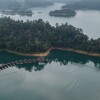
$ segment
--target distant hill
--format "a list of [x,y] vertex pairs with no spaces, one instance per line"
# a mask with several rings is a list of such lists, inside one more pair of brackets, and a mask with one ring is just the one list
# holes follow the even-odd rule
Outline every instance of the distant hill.
[[3,9],[1,8],[5,9],[6,7],[6,9],[10,8],[14,8],[25,7],[23,8],[29,7],[27,8],[36,7],[43,7],[52,5],[54,4],[50,1],[42,0],[0,0],[0,8]]
[[54,4],[50,1],[44,0],[24,0],[24,2],[25,6],[30,7],[41,7],[53,5]]
[[67,4],[61,8],[69,8],[79,10],[79,9],[83,9],[96,10],[100,10],[100,0],[84,0],[80,1],[70,4],[67,5]]

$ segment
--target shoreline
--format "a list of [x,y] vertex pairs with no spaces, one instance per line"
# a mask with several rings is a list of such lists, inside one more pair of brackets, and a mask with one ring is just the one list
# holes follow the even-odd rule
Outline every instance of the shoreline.
[[100,54],[98,53],[90,53],[85,51],[72,49],[70,48],[56,48],[58,47],[54,48],[53,47],[49,49],[45,52],[35,53],[29,53],[31,54],[25,53],[20,53],[13,51],[5,49],[0,49],[0,51],[4,51],[9,53],[16,54],[22,56],[34,56],[38,57],[36,56],[44,57],[48,56],[50,52],[51,51],[56,49],[59,50],[66,51],[70,51],[75,53],[82,54],[93,57],[100,57]]
[[100,57],[100,54],[98,53],[91,53],[81,50],[77,50],[69,48],[53,48],[56,49],[66,51],[70,51],[76,53],[85,55],[93,57]]
[[44,57],[49,55],[50,50],[46,51],[47,52],[34,53],[29,53],[31,54],[25,53],[17,52],[5,49],[0,49],[0,51],[4,51],[10,53],[22,56],[36,56],[37,57],[38,56],[43,57],[44,55]]

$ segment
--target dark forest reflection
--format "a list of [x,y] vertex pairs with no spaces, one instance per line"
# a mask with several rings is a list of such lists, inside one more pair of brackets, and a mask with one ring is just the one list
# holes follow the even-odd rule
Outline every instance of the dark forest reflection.
[[61,65],[66,65],[70,62],[72,64],[76,63],[77,64],[85,65],[85,64],[89,63],[89,61],[93,62],[95,67],[100,68],[100,57],[92,57],[81,54],[78,54],[73,52],[65,51],[57,50],[53,50],[48,57],[49,61],[50,59],[49,63],[53,62],[52,61],[61,63],[59,64]]
[[[77,64],[84,65],[88,63],[89,63],[89,61],[93,62],[95,67],[99,69],[100,69],[100,57],[92,57],[84,55],[71,52],[68,51],[54,50],[46,57],[44,58],[49,60],[46,62],[45,61],[45,65],[41,65],[40,65],[37,63],[32,64],[28,64],[16,65],[16,67],[20,69],[23,68],[28,71],[31,72],[32,70],[37,71],[43,70],[45,66],[46,65],[49,64],[53,63],[51,62],[60,63],[61,66],[64,65],[68,66],[66,65],[70,62],[72,64]],[[36,57],[29,57],[19,56],[12,54],[4,52],[0,52],[0,62],[1,64],[8,63],[13,61],[27,59],[32,59]]]

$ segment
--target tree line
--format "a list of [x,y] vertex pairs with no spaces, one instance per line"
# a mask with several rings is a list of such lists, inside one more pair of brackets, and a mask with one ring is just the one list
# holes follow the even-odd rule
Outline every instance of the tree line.
[[87,52],[96,53],[100,53],[100,38],[96,39],[89,39],[87,35],[84,35],[82,29],[77,28],[71,25],[68,25],[68,23],[60,25],[57,23],[55,27],[50,25],[48,21],[45,22],[41,19],[30,21],[28,20],[25,22],[17,20],[19,21],[12,20],[10,17],[2,17],[4,18],[0,18],[0,49],[6,49],[18,52],[26,53],[43,52],[47,51],[49,48],[54,47],[67,48],[71,48],[77,50],[83,50]]
[[50,11],[49,14],[50,16],[61,17],[72,17],[76,15],[76,11],[71,9],[60,9],[62,10],[58,10]]

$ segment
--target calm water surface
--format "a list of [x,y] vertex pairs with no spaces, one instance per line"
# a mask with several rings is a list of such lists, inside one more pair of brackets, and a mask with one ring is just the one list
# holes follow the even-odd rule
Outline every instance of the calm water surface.
[[[57,50],[53,50],[47,57],[49,60],[44,66],[40,66],[37,64],[26,64],[14,66],[3,70],[0,70],[0,100],[100,100],[100,58],[96,57],[96,58],[78,54],[70,52]],[[33,20],[41,18],[45,21],[49,21],[51,25],[55,25],[55,23],[59,23],[59,24],[68,22],[68,23],[80,28],[82,28],[85,34],[86,34],[91,38],[96,38],[100,37],[100,11],[93,11],[87,10],[81,11],[77,11],[77,15],[74,17],[68,18],[50,17],[48,14],[50,10],[60,9],[63,4],[55,4],[55,5],[45,8],[35,8],[31,10],[35,13],[31,16],[30,16],[10,15],[11,16],[10,17],[16,20],[22,20],[26,21],[27,19],[29,20]],[[35,57],[24,57],[4,52],[0,52],[0,65],[14,61],[19,60],[33,58]],[[0,13],[0,17],[4,16],[6,16],[1,14]],[[43,13],[38,13],[41,12]]]
[[77,15],[74,17],[67,18],[65,17],[66,18],[62,17],[63,18],[57,17],[50,17],[48,13],[50,12],[48,11],[59,9],[61,9],[61,6],[65,5],[63,4],[57,3],[52,6],[45,8],[33,8],[32,10],[34,14],[32,16],[28,16],[12,15],[4,15],[0,14],[0,17],[5,16],[9,16],[14,19],[16,20],[20,19],[18,20],[22,20],[26,21],[28,18],[28,20],[32,20],[43,19],[45,21],[49,21],[51,25],[55,25],[55,23],[59,23],[59,24],[68,22],[68,23],[73,25],[77,27],[78,28],[82,28],[85,34],[86,34],[91,38],[96,38],[100,37],[100,11],[90,10],[81,10],[77,11]]
[[[100,58],[96,58],[78,54],[70,52],[57,50],[55,50],[51,52],[46,58],[50,59],[49,60],[44,66],[40,66],[37,64],[26,64],[10,67],[6,69],[0,71],[0,100],[100,100]],[[19,56],[4,52],[0,52],[0,64],[2,64],[21,59],[35,58],[33,57],[25,57]]]

